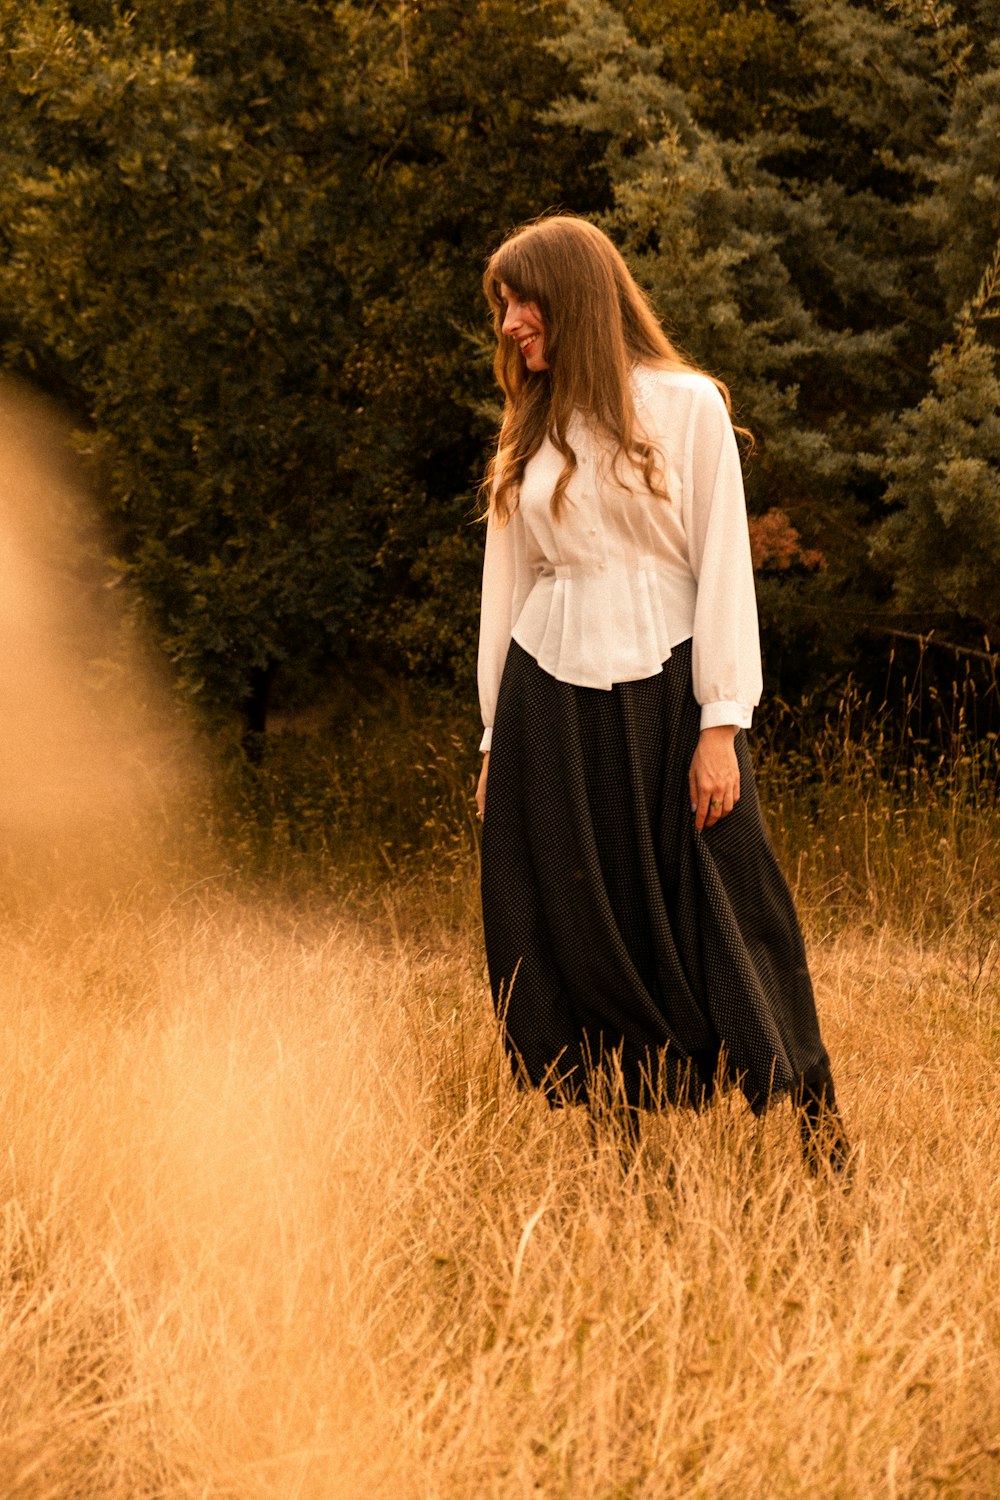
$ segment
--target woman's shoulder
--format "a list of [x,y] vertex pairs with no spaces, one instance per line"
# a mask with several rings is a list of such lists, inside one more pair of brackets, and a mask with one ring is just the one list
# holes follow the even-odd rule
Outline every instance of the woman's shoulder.
[[641,363],[634,366],[630,375],[637,411],[660,399],[689,413],[706,404],[720,407],[725,411],[725,403],[719,388],[709,376],[696,370],[664,364]]

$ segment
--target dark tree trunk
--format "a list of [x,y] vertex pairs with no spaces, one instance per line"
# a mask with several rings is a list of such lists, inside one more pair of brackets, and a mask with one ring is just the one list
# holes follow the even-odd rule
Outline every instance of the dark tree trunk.
[[243,704],[244,725],[242,738],[244,751],[248,759],[257,765],[261,761],[263,753],[263,742],[266,731],[268,712],[276,663],[271,661],[265,667],[252,669],[249,690]]

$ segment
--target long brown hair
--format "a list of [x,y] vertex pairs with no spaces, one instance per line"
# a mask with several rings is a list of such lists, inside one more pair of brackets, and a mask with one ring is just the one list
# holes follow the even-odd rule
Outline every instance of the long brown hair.
[[[482,284],[492,311],[497,344],[493,370],[506,398],[498,448],[484,479],[480,495],[501,526],[514,510],[526,465],[547,436],[565,461],[551,501],[553,515],[558,518],[577,460],[566,433],[575,410],[604,430],[613,442],[616,468],[624,457],[640,469],[648,491],[667,499],[661,460],[655,448],[637,433],[629,374],[637,362],[683,372],[698,369],[672,344],[616,247],[596,226],[577,216],[562,214],[546,217],[515,230],[489,258]],[[528,371],[516,341],[502,332],[505,308],[500,285],[505,284],[523,301],[536,303],[542,315],[547,371]],[[728,391],[720,381],[715,381],[731,410]]]

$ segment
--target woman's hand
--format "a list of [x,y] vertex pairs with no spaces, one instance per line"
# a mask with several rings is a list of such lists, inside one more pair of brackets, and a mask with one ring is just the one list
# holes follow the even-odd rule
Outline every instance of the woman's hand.
[[730,812],[740,797],[740,778],[734,743],[737,727],[732,725],[702,729],[689,772],[689,784],[692,808],[695,815],[695,826],[698,831],[711,827]]
[[483,754],[482,763],[482,768],[477,787],[476,798],[479,820],[484,819],[486,790],[489,762],[489,750]]

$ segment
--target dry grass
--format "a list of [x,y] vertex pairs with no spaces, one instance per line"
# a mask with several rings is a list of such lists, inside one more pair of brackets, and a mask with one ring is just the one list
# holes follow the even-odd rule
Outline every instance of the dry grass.
[[1000,1493],[1000,1172],[997,973],[954,936],[928,949],[894,932],[828,939],[813,947],[818,992],[860,1161],[851,1191],[804,1176],[784,1109],[757,1125],[735,1098],[705,1114],[660,1117],[624,1176],[611,1138],[595,1147],[575,1112],[554,1115],[514,1090],[497,1052],[472,913],[468,886],[384,892],[363,911],[262,909],[198,889],[166,902],[139,892],[104,903],[14,907],[3,930],[3,1192],[0,1492],[9,1497],[475,1497],[982,1496]]

